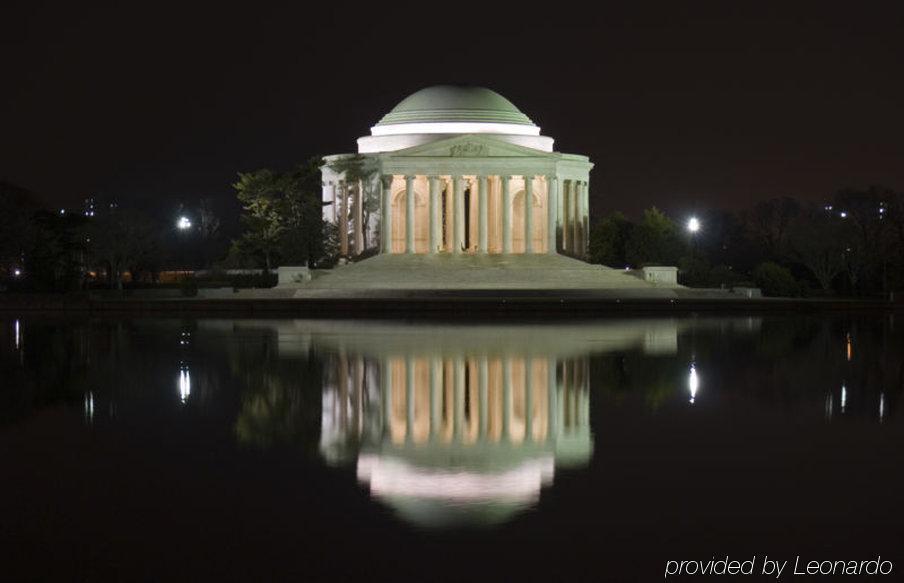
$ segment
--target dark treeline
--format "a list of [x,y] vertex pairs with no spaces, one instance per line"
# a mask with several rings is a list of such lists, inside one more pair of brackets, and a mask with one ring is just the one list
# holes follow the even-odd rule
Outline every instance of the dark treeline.
[[[238,175],[232,209],[219,207],[211,197],[162,208],[153,201],[118,200],[110,198],[86,199],[84,209],[46,209],[32,192],[0,182],[0,283],[13,289],[43,291],[72,291],[94,286],[121,287],[157,283],[160,272],[184,270],[271,269],[281,264],[327,266],[336,261],[338,234],[334,226],[322,222],[320,158],[312,158],[284,172],[261,170]],[[590,235],[590,261],[618,268],[652,265],[678,265],[682,283],[695,287],[755,286],[772,296],[878,296],[904,289],[904,194],[873,186],[865,190],[842,189],[827,204],[813,205],[788,197],[765,200],[742,212],[712,211],[698,215],[700,230],[693,232],[654,207],[637,222],[617,212],[594,222]]]
[[593,262],[615,267],[640,267],[646,265],[678,265],[682,283],[696,287],[727,287],[747,285],[761,287],[766,295],[793,296],[841,295],[848,296],[876,296],[904,289],[904,195],[878,186],[863,190],[846,189],[838,192],[830,202],[818,205],[804,203],[788,196],[763,201],[742,212],[714,211],[697,215],[701,226],[695,233],[655,208],[648,209],[640,221],[634,223],[618,212],[594,222],[590,235],[590,255]]
[[42,291],[72,291],[96,285],[122,288],[124,279],[135,282],[154,282],[162,270],[191,269],[211,264],[224,255],[228,245],[213,199],[202,197],[191,203],[177,204],[163,210],[155,201],[133,200],[121,201],[113,197],[90,197],[78,208],[48,209],[41,205],[33,192],[2,182],[0,196],[0,267],[7,283],[23,290]]

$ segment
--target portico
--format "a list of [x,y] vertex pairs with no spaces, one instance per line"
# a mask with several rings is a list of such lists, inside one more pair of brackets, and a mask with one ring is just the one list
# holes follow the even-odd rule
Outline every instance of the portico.
[[[368,159],[373,172],[354,181],[335,169],[336,162],[351,155],[328,156],[324,168],[324,217],[339,227],[340,256],[351,257],[373,248],[384,254],[563,254],[582,259],[587,253],[590,161],[584,156],[554,152],[551,138],[540,135],[540,130],[508,100],[487,89],[470,87],[432,87],[417,92],[399,104],[371,130],[372,135],[359,139],[359,155]],[[363,209],[377,210],[365,219]]]

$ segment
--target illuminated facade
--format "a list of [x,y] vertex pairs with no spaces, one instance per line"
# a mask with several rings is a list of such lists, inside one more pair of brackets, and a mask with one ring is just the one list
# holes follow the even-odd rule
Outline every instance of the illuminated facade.
[[[553,254],[560,253],[583,259],[587,252],[589,204],[589,173],[593,165],[586,156],[554,152],[552,138],[540,134],[540,128],[504,97],[486,88],[439,86],[423,89],[406,98],[371,128],[371,135],[358,139],[358,155],[329,155],[322,170],[324,219],[338,226],[342,256],[354,256],[373,249],[385,254]],[[362,171],[348,172],[347,160],[357,160]]]

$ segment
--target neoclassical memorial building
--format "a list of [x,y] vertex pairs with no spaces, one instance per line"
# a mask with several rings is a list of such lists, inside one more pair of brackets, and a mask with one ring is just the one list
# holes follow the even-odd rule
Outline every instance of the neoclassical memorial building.
[[[420,90],[403,100],[371,128],[371,135],[358,138],[358,153],[327,156],[322,170],[324,219],[338,226],[341,256],[352,257],[377,251],[384,254],[561,254],[583,259],[587,253],[589,173],[593,165],[586,156],[553,151],[553,138],[542,135],[540,128],[506,98],[491,90],[479,87],[435,86]],[[364,171],[348,172],[349,160]]]

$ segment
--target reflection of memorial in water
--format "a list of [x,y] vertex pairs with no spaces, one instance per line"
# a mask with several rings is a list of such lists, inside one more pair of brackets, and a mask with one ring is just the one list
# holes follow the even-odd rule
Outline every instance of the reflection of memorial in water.
[[314,344],[328,351],[323,397],[321,453],[334,463],[355,463],[358,478],[374,498],[386,503],[405,519],[421,526],[498,523],[538,502],[542,487],[550,485],[557,469],[587,466],[593,451],[589,408],[589,355],[593,352],[639,348],[647,352],[673,352],[678,328],[674,322],[648,321],[640,323],[615,322],[590,326],[439,326],[357,325],[346,334],[331,328],[331,335],[313,335]]

